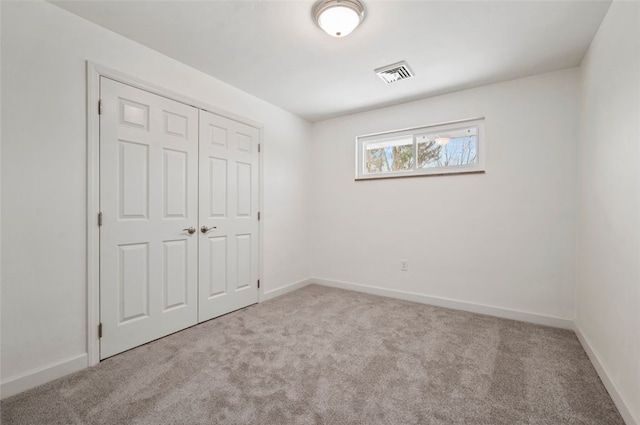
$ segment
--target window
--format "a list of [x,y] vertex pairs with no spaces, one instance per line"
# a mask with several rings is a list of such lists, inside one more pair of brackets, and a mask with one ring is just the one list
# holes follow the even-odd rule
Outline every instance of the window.
[[476,119],[362,136],[356,138],[357,160],[356,180],[397,177],[470,173],[484,173],[484,119]]

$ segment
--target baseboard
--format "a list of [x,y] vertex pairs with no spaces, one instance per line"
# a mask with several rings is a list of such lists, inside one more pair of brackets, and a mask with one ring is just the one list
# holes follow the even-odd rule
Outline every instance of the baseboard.
[[367,285],[319,278],[311,278],[310,282],[322,285],[399,299],[476,313],[548,326],[573,330],[574,326],[573,320],[541,315],[496,307],[444,298],[403,291],[394,290]]
[[287,293],[303,287],[313,282],[311,279],[305,279],[300,281],[291,283],[278,288],[266,291],[263,294],[260,301],[262,302],[283,295]]
[[630,409],[630,404],[620,392],[611,378],[609,373],[590,343],[587,337],[585,336],[576,322],[574,326],[574,330],[587,355],[597,372],[600,378],[627,425],[640,425],[640,418]]
[[[0,383],[0,399],[6,398],[43,384],[88,367],[88,358],[87,353],[72,357],[7,378]],[[265,301],[295,290],[305,286],[312,282],[310,279],[306,279],[264,292],[260,301]]]
[[88,358],[86,353],[75,356],[66,359],[24,372],[4,380],[0,384],[0,398],[3,399],[43,384],[88,367]]

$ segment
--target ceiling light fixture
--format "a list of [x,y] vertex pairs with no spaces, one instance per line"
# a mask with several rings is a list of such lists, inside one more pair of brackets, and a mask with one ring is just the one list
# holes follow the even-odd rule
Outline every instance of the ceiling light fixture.
[[320,27],[328,34],[334,37],[343,37],[349,34],[361,23],[364,18],[364,5],[358,0],[320,0],[314,5],[313,12],[316,21]]
[[450,138],[448,137],[436,137],[434,140],[437,144],[441,146],[445,145],[449,142]]

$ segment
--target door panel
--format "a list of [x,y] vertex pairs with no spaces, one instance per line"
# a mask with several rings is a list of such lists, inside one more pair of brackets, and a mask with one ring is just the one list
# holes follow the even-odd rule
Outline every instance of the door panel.
[[119,160],[117,166],[120,171],[118,179],[120,197],[120,219],[147,219],[149,208],[149,196],[148,192],[149,182],[149,147],[146,145],[123,140],[118,140],[120,150],[119,155]]
[[101,93],[103,112],[100,118],[100,206],[103,216],[103,224],[100,231],[100,313],[103,331],[100,347],[100,358],[105,358],[197,323],[197,271],[198,233],[191,235],[182,229],[198,226],[198,109],[101,77]]
[[119,284],[118,289],[119,325],[138,318],[148,317],[149,282],[148,271],[148,244],[143,243],[139,244],[119,245],[119,261],[117,267]]
[[252,164],[248,164],[240,162],[236,162],[237,172],[237,192],[236,196],[237,202],[236,217],[250,217],[252,213],[252,181],[251,177],[252,171]]
[[253,261],[252,252],[253,243],[251,234],[240,234],[236,236],[237,258],[237,277],[236,290],[248,288],[251,286],[252,273],[251,275]]
[[164,266],[163,283],[163,295],[164,305],[163,311],[180,307],[185,305],[187,300],[188,286],[188,254],[187,243],[183,240],[176,240],[172,241],[164,241],[163,245],[163,262]]
[[215,182],[215,184],[209,184],[210,189],[209,210],[207,215],[209,218],[222,217],[227,217],[227,160],[222,158],[210,157],[209,160],[209,182]]
[[259,132],[256,128],[204,111],[200,111],[200,225],[212,229],[200,236],[199,271],[200,290],[199,305],[199,321],[204,321],[257,302],[258,292],[257,284],[258,274],[258,152]]
[[187,218],[188,186],[188,177],[187,173],[188,169],[187,163],[188,157],[186,152],[177,151],[169,149],[164,149],[164,157],[163,172],[164,176],[163,185],[163,197],[164,201],[163,210],[163,218],[167,219],[172,218]]
[[209,292],[207,295],[208,298],[212,298],[217,296],[226,294],[227,272],[227,239],[224,235],[217,237],[208,237],[209,271]]

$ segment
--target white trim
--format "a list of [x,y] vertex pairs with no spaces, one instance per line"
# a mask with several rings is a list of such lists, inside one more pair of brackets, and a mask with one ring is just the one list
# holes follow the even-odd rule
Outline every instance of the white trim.
[[473,121],[477,121],[484,120],[486,116],[478,116],[474,117],[456,120],[440,122],[427,125],[410,127],[400,129],[378,132],[361,135],[362,138],[374,136],[380,136],[397,133],[398,132],[414,132],[412,131],[428,128],[466,123]]
[[291,283],[278,288],[267,291],[264,292],[262,297],[261,302],[269,300],[301,288],[316,281],[312,279],[305,279],[300,281]]
[[337,281],[320,278],[310,278],[310,282],[326,286],[349,290],[415,302],[492,316],[553,327],[574,330],[574,320],[542,315],[480,304],[410,292],[394,290],[367,285],[341,281]]
[[[99,279],[99,234],[100,230],[97,224],[97,217],[99,210],[99,127],[98,101],[100,97],[100,77],[104,77],[195,107],[256,128],[259,132],[259,142],[262,146],[259,161],[259,206],[262,213],[261,220],[258,224],[259,256],[259,275],[263,275],[263,227],[262,223],[264,219],[263,204],[263,162],[264,142],[263,138],[264,126],[260,123],[239,115],[221,109],[215,106],[184,95],[95,63],[87,60],[87,221],[87,343],[88,365],[93,366],[99,363],[99,350],[98,325],[100,320]],[[262,300],[261,288],[258,292],[258,301]]]
[[[440,124],[433,124],[405,129],[388,131],[360,136],[356,136],[356,156],[355,160],[356,166],[355,181],[410,177],[439,176],[453,174],[476,174],[485,172],[486,165],[485,118],[459,120]],[[406,141],[410,136],[414,155],[417,155],[417,136],[426,134],[449,133],[450,131],[465,130],[470,128],[476,128],[477,154],[477,163],[468,165],[446,166],[423,168],[417,168],[417,158],[410,170],[381,172],[370,174],[365,172],[365,162],[364,153],[368,144],[379,144],[388,145],[399,140]]]
[[0,385],[0,392],[2,400],[9,397],[35,387],[49,382],[80,370],[87,368],[88,359],[86,354],[76,355],[57,362],[33,369],[8,378],[2,381]]
[[264,282],[262,278],[264,275],[264,240],[263,233],[264,225],[263,227],[264,215],[264,159],[264,128],[262,125],[259,129],[258,144],[259,142],[259,161],[258,165],[259,169],[259,180],[258,184],[259,196],[259,201],[258,210],[260,215],[260,219],[258,223],[258,242],[259,246],[258,271],[258,279],[261,283],[258,289],[258,303],[262,302],[264,295]]
[[99,363],[99,350],[98,325],[100,320],[99,311],[99,241],[100,231],[97,221],[99,210],[99,117],[97,109],[100,96],[100,87],[99,72],[91,63],[87,61],[87,103],[86,107],[87,119],[87,184],[86,188],[87,204],[87,218],[86,222],[87,240],[87,266],[86,270],[87,276],[87,345],[88,365],[93,366]]
[[93,62],[87,61],[89,67],[96,72],[98,76],[101,76],[141,89],[196,108],[201,109],[250,126],[259,129],[263,127],[263,124],[245,117],[222,109],[216,106],[185,95],[121,72]]
[[574,330],[580,342],[608,392],[621,415],[627,425],[640,425],[640,418],[634,414],[631,408],[631,403],[628,402],[619,390],[612,379],[610,374],[585,335],[580,328],[577,322],[574,325]]

